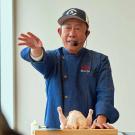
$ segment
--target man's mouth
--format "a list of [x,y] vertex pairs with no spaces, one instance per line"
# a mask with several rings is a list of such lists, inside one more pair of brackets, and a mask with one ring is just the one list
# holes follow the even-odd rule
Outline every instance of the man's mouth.
[[72,41],[67,41],[68,43],[69,44],[73,46],[78,46],[79,44],[79,42],[78,41],[70,40]]

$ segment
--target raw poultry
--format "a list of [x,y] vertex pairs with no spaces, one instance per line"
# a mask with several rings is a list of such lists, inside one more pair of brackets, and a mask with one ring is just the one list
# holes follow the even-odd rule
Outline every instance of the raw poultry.
[[70,111],[66,119],[66,117],[65,117],[62,111],[62,109],[63,108],[59,107],[57,109],[59,116],[60,124],[60,128],[63,129],[85,129],[90,128],[90,127],[92,123],[92,118],[93,110],[91,109],[89,109],[89,112],[87,118],[85,118],[85,117],[81,112],[76,110]]

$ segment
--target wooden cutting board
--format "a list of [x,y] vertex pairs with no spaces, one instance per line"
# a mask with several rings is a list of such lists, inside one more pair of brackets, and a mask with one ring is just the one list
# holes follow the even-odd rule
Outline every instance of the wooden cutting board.
[[118,130],[116,129],[65,129],[63,130],[35,130],[35,131],[34,135],[118,135]]

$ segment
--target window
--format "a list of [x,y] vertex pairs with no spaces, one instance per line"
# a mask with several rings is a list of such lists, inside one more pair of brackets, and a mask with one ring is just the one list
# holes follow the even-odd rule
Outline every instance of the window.
[[[1,79],[1,41],[0,43],[0,81]],[[1,110],[1,80],[0,82],[0,112]],[[1,40],[1,26],[0,28],[0,42]],[[1,9],[0,11],[0,21],[1,19]],[[1,0],[0,2],[0,10],[1,8]],[[1,20],[0,22],[0,27],[1,25]]]
[[7,119],[9,124],[11,127],[12,129],[14,126],[14,58],[13,35],[13,0],[1,0],[0,6],[1,12],[1,32],[1,47],[0,51],[1,57],[1,94],[1,107],[3,112]]

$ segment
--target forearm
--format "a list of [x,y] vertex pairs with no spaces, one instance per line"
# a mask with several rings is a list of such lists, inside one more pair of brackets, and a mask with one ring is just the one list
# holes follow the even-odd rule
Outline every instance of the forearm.
[[113,123],[118,119],[119,115],[118,111],[115,109],[114,104],[114,87],[112,75],[110,64],[108,58],[103,56],[101,59],[101,62],[100,69],[98,73],[98,81],[96,90],[97,96],[97,102],[95,106],[96,113],[96,117],[100,115],[101,114],[107,117],[107,122],[112,123]]

